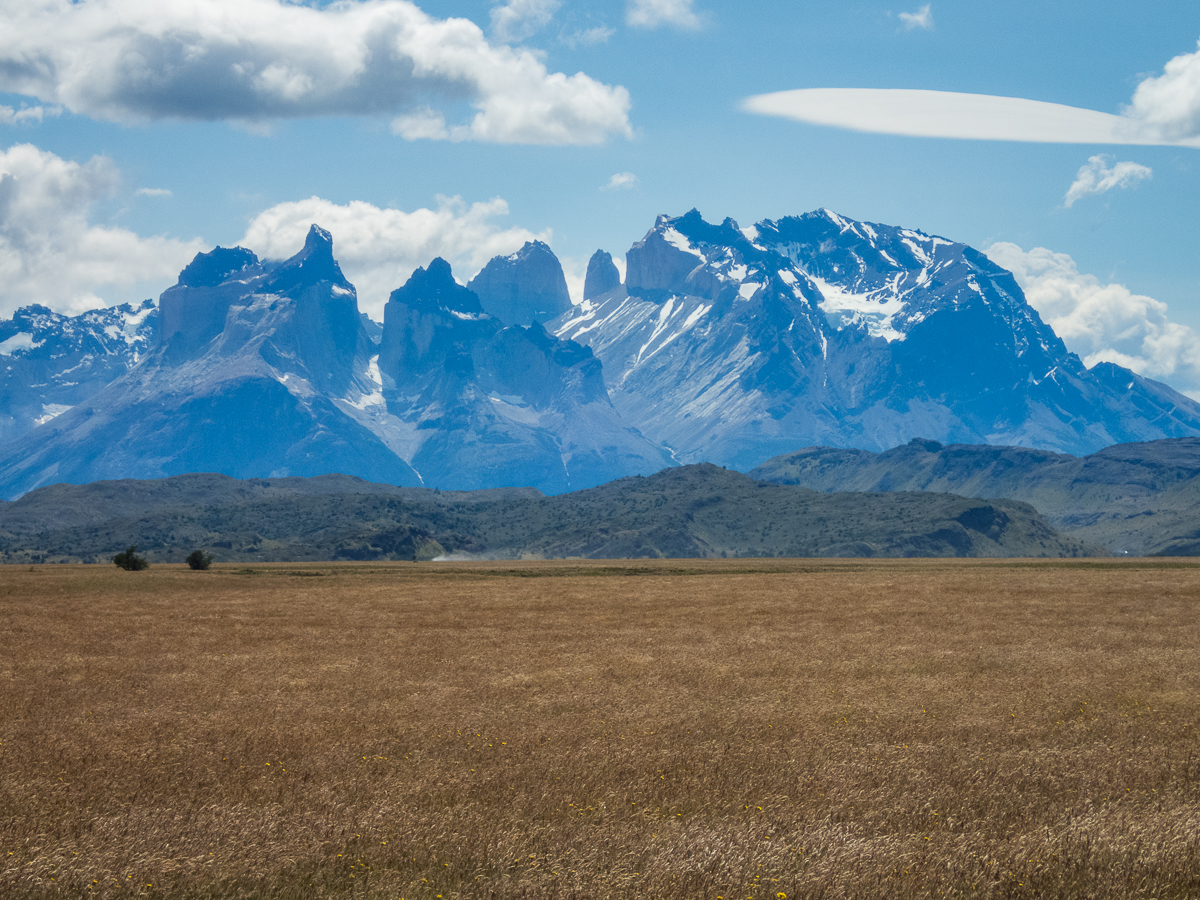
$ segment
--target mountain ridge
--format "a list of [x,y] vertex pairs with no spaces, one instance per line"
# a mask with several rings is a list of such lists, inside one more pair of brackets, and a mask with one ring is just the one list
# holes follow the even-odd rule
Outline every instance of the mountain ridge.
[[1124,555],[1197,555],[1200,551],[1200,438],[1191,437],[1114,445],[1083,457],[1021,447],[958,445],[918,439],[881,453],[858,449],[810,447],[777,457],[749,472],[752,478],[829,492],[856,491],[879,493],[898,491],[933,491],[1014,499],[1033,504],[1057,530]]
[[1068,452],[1089,452],[1112,443],[1200,434],[1200,405],[1167,387],[1109,363],[1088,370],[1029,306],[1011,274],[968,246],[909,229],[855,222],[825,210],[741,228],[731,218],[713,226],[693,210],[677,219],[665,216],[629,251],[626,284],[578,305],[550,326],[558,334],[590,345],[603,363],[615,407],[649,436],[671,447],[681,461],[709,460],[746,470],[796,446],[825,444],[883,450],[922,435],[949,442],[1030,444]]
[[[1079,455],[1116,443],[1200,435],[1200,404],[1110,362],[1086,368],[1029,306],[1011,274],[971,247],[911,229],[854,221],[825,209],[741,228],[732,218],[710,224],[694,209],[679,217],[662,216],[627,252],[624,283],[610,255],[599,250],[589,262],[582,303],[570,307],[560,263],[546,244],[531,241],[514,254],[495,258],[464,287],[444,260],[435,259],[391,293],[381,326],[364,317],[333,251],[333,235],[313,224],[300,251],[288,260],[262,260],[245,248],[218,248],[197,255],[154,306],[95,313],[106,339],[123,346],[67,404],[53,401],[66,379],[55,358],[39,362],[49,375],[8,406],[16,435],[0,446],[0,496],[14,496],[47,483],[215,471],[246,478],[338,472],[401,484],[463,489],[531,485],[546,493],[563,493],[679,463],[709,462],[746,471],[796,447],[827,445],[883,451],[920,436],[948,443],[1034,446]],[[7,322],[10,384],[28,380],[35,339]]]
[[649,476],[629,476],[595,488],[549,497],[527,490],[448,492],[374,484],[345,476],[240,481],[215,474],[182,475],[151,482],[133,480],[40,488],[0,507],[0,560],[7,562],[107,562],[114,551],[134,543],[151,562],[180,561],[197,547],[212,553],[219,562],[259,561],[427,559],[448,554],[466,558],[641,558],[942,556],[946,557],[1077,556],[1103,555],[1103,550],[1057,534],[1029,504],[928,493],[828,495],[801,488],[758,482],[737,472],[702,464],[667,469]]

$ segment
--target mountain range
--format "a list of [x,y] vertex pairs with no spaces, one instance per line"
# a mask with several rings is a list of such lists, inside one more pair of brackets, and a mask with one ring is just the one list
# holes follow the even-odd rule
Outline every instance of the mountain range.
[[1011,274],[968,246],[908,229],[853,221],[825,210],[742,228],[730,219],[711,225],[694,210],[677,218],[663,216],[627,253],[624,282],[610,255],[599,250],[589,263],[582,302],[572,306],[561,266],[548,246],[537,241],[491,262],[464,287],[444,260],[434,259],[391,293],[381,326],[360,315],[355,291],[336,262],[332,236],[314,224],[301,250],[289,260],[263,260],[244,248],[216,248],[195,258],[157,302],[66,318],[32,306],[0,325],[0,350],[8,367],[0,411],[0,497],[14,497],[46,484],[212,472],[239,478],[307,477],[336,472],[390,484],[460,490],[528,486],[553,495],[686,463],[708,462],[745,471],[805,445],[883,451],[919,437],[945,443],[1015,445],[1080,456],[1122,442],[1200,436],[1200,405],[1170,388],[1107,362],[1086,368],[1029,306]]

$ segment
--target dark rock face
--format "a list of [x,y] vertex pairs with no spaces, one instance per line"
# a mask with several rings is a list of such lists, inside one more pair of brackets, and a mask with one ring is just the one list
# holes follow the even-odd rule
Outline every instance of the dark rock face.
[[186,279],[164,293],[161,302],[163,326],[159,344],[139,365],[91,398],[26,436],[0,449],[0,495],[12,496],[42,484],[134,477],[160,477],[199,470],[243,477],[345,473],[401,484],[419,484],[419,476],[374,434],[345,410],[351,401],[373,391],[367,372],[374,347],[361,324],[353,286],[346,282],[333,258],[331,236],[314,225],[301,252],[285,262],[260,261],[241,248],[199,255],[184,271]]
[[678,219],[660,216],[654,228],[640,241],[634,244],[627,253],[626,287],[629,295],[661,303],[672,295],[688,295],[715,300],[720,289],[729,282],[719,278],[709,266],[709,261],[692,243],[693,236],[704,243],[735,247],[745,250],[749,243],[739,231],[732,219],[728,219],[720,226],[713,226],[703,221],[699,212],[694,209]]
[[608,252],[598,249],[589,260],[585,278],[584,292],[583,296],[585,300],[594,298],[620,287],[621,283],[620,273]]
[[379,365],[388,414],[409,430],[410,458],[428,485],[460,489],[529,485],[551,493],[598,484],[623,474],[652,472],[670,464],[664,453],[620,421],[607,396],[600,363],[587,347],[551,336],[539,325],[505,327],[500,320],[484,312],[474,292],[455,283],[448,264],[438,259],[426,269],[418,269],[403,287],[393,292],[386,307]]
[[560,315],[571,307],[570,297],[561,264],[547,245],[540,241],[528,242],[516,253],[506,257],[495,257],[471,281],[468,286],[478,297],[484,310],[506,324],[526,325],[533,321],[546,322]]
[[1072,453],[1089,453],[1112,443],[1200,434],[1200,405],[1169,388],[1108,363],[1088,370],[1029,306],[1011,274],[968,246],[908,229],[852,221],[825,210],[741,229],[732,220],[710,225],[694,210],[679,218],[660,217],[648,235],[629,250],[625,288],[584,302],[551,325],[551,331],[590,345],[603,363],[613,404],[649,437],[670,446],[682,463],[707,460],[744,469],[799,446],[820,444],[881,450],[920,436],[944,442],[1021,444]]
[[0,442],[15,439],[99,393],[104,387],[133,368],[156,345],[159,315],[155,302],[148,300],[136,307],[129,304],[94,310],[72,317],[55,313],[45,307],[36,305],[18,309],[10,320],[0,322]]

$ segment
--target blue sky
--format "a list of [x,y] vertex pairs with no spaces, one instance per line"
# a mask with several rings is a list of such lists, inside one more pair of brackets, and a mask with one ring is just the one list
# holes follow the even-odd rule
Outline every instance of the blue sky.
[[[1200,392],[1200,149],[1186,145],[1200,137],[1200,4],[1170,0],[1136,8],[1127,2],[734,3],[717,0],[446,0],[309,3],[254,0],[0,0],[0,314],[34,301],[67,311],[158,295],[196,250],[242,242],[264,255],[289,256],[313,219],[329,228],[364,308],[378,318],[387,293],[436,254],[448,257],[463,280],[491,257],[536,236],[549,241],[578,287],[587,257],[599,246],[619,257],[663,213],[678,215],[695,206],[712,221],[731,215],[742,224],[827,207],[854,218],[912,227],[975,245],[1015,270],[1038,309],[1085,360],[1114,359],[1190,392]],[[980,123],[1016,140],[968,140],[870,131],[879,121],[864,93],[834,94],[831,107],[849,128],[813,123],[812,94],[789,99],[794,117],[755,113],[746,100],[775,92],[815,89],[908,90],[1020,98],[1124,117],[1134,143],[1098,143],[1086,116],[1062,109],[1051,118],[1081,143],[1042,143],[1036,122],[981,100],[946,109],[941,95],[877,95],[905,131],[971,132]]]

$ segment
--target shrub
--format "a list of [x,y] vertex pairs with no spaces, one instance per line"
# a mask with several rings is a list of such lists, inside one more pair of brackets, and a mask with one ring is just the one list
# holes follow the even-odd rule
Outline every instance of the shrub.
[[113,559],[115,565],[128,571],[141,571],[149,568],[149,564],[144,558],[140,557],[135,554],[136,546],[132,545],[123,552],[117,554]]
[[213,561],[213,556],[204,552],[200,549],[196,549],[185,559],[190,568],[194,570],[207,570]]

